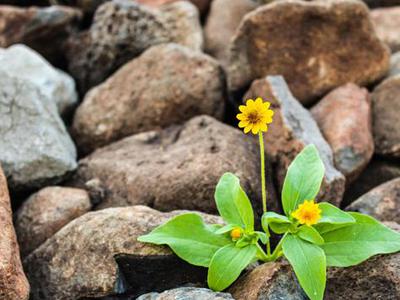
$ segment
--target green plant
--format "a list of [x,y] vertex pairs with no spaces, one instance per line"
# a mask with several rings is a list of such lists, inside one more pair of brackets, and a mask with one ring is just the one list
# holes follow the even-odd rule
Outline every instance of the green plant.
[[[267,131],[260,127],[255,131],[254,124],[246,123],[246,127],[253,126],[247,130],[260,135],[263,209],[264,213],[261,220],[263,232],[254,230],[254,215],[250,200],[240,185],[239,179],[232,173],[224,173],[216,187],[215,198],[217,208],[226,225],[206,225],[197,213],[188,213],[176,216],[146,235],[139,237],[138,241],[157,244],[166,244],[182,259],[194,265],[208,268],[208,286],[217,291],[224,290],[235,281],[246,267],[254,261],[271,262],[283,256],[290,262],[301,286],[310,299],[315,300],[323,299],[326,281],[326,268],[330,266],[345,267],[358,264],[376,254],[396,252],[400,250],[400,234],[386,227],[371,217],[353,212],[345,212],[326,202],[314,203],[324,176],[324,166],[314,145],[308,145],[294,160],[288,168],[282,191],[282,204],[284,215],[267,210],[266,197],[262,131]],[[273,251],[270,250],[270,231],[283,236]],[[250,114],[261,110],[265,113],[269,106],[251,105],[247,110],[242,108],[241,111]],[[261,120],[253,115],[254,120]]]

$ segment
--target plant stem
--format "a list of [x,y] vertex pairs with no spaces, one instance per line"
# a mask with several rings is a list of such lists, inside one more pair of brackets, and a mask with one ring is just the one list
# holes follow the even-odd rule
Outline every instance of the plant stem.
[[258,253],[260,254],[259,259],[263,261],[263,262],[267,262],[271,261],[271,256],[266,254],[265,253],[263,249],[262,248],[259,243],[257,243]]
[[262,200],[263,210],[264,214],[267,210],[266,197],[265,169],[265,157],[264,144],[263,135],[261,131],[260,130],[259,135],[260,152],[261,168],[261,175],[262,195]]
[[279,257],[283,254],[281,254],[282,247],[282,243],[285,238],[286,237],[288,233],[285,233],[283,237],[280,240],[278,244],[274,250],[270,258],[273,262],[274,261]]

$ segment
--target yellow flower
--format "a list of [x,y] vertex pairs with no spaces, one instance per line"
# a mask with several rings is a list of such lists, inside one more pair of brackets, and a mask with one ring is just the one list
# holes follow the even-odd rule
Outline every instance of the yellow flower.
[[239,126],[240,128],[244,128],[244,132],[247,133],[251,130],[253,134],[258,134],[260,131],[265,133],[268,129],[267,124],[271,123],[274,112],[270,108],[269,110],[270,104],[269,102],[263,102],[262,98],[257,98],[255,101],[251,99],[247,100],[245,105],[240,105],[239,109],[241,113],[236,116],[239,121],[240,119]]
[[232,230],[231,230],[230,234],[232,239],[236,239],[235,240],[240,238],[242,234],[242,232],[241,228],[237,227],[236,227]]
[[297,219],[300,223],[301,224],[305,224],[309,226],[316,224],[320,219],[321,217],[321,211],[319,207],[319,204],[315,203],[314,204],[314,200],[307,201],[307,200],[303,202],[305,203],[300,204],[297,210],[293,212],[292,211],[292,216]]

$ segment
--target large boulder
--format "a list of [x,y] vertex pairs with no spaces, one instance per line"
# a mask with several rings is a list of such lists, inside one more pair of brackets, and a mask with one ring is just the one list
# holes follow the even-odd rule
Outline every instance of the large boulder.
[[355,180],[367,165],[371,158],[374,152],[374,142],[372,134],[372,122],[371,101],[368,92],[365,88],[361,88],[354,84],[349,83],[334,90],[327,95],[316,105],[312,108],[311,112],[319,127],[323,135],[331,147],[333,152],[333,157],[335,166],[341,173],[345,175],[347,184]]
[[0,126],[0,161],[12,189],[26,189],[35,188],[50,182],[56,182],[76,168],[76,149],[66,130],[64,125],[58,114],[55,103],[47,98],[33,83],[10,76],[3,72],[0,72]]
[[254,79],[277,74],[283,75],[294,95],[302,104],[310,104],[318,97],[332,89],[348,82],[353,82],[361,86],[369,84],[379,79],[385,75],[389,66],[389,50],[377,37],[370,19],[368,8],[358,0],[328,0],[307,2],[298,0],[282,0],[263,6],[246,15],[232,41],[228,71],[228,79],[229,87],[232,92],[239,91],[249,85]]
[[400,7],[389,7],[376,9],[371,10],[371,17],[376,30],[377,35],[382,41],[388,45],[393,52],[400,50]]
[[18,44],[5,49],[0,48],[0,70],[10,75],[30,82],[37,86],[40,91],[44,94],[52,101],[56,103],[59,113],[64,115],[70,111],[77,103],[77,94],[75,90],[75,82],[69,75],[60,70],[53,68],[40,54],[26,46],[21,44]]
[[[239,130],[223,124],[208,116],[200,116],[192,119],[183,125],[171,127],[161,131],[152,131],[132,136],[98,150],[79,162],[79,166],[73,184],[88,189],[93,199],[99,204],[99,208],[116,206],[147,205],[159,210],[166,211],[177,209],[191,209],[212,213],[216,212],[214,197],[215,187],[220,177],[226,172],[232,172],[240,178],[242,185],[257,209],[261,204],[260,186],[259,163],[259,150],[256,140],[247,137]],[[277,205],[271,177],[272,170],[268,170],[268,195],[271,208]]]
[[174,42],[188,47],[194,50],[201,50],[203,42],[202,31],[197,10],[190,2],[180,1],[164,5],[157,9],[152,9],[129,0],[115,0],[101,5],[96,11],[93,22],[89,30],[82,33],[78,36],[70,39],[68,52],[70,73],[76,78],[81,93],[85,92],[90,88],[102,82],[122,65],[139,55],[148,48],[155,45],[168,42]]
[[225,85],[223,72],[217,62],[206,55],[176,44],[165,44],[152,47],[139,57],[126,64],[105,82],[91,90],[86,96],[83,102],[76,111],[72,128],[74,137],[80,150],[84,153],[88,153],[99,147],[133,134],[164,127],[177,123],[181,123],[199,114],[207,114],[221,119],[224,108],[224,89]]
[[271,102],[271,108],[275,112],[273,121],[269,128],[268,133],[264,135],[266,153],[271,159],[275,168],[274,172],[280,189],[281,191],[288,166],[302,149],[309,144],[314,144],[317,148],[325,166],[325,175],[318,199],[339,205],[342,199],[345,187],[345,177],[334,167],[332,150],[322,135],[316,123],[308,110],[304,108],[292,95],[284,79],[280,76],[268,76],[268,77],[254,81],[249,90],[245,95],[244,100],[249,98],[254,99],[262,95],[266,101]]
[[183,288],[178,288],[170,290],[165,291],[161,293],[150,293],[142,295],[135,300],[173,300],[184,299],[191,300],[189,299],[198,300],[234,300],[231,295],[227,293],[215,292],[211,290],[203,288],[187,287],[181,287]]
[[[189,265],[174,255],[168,247],[142,243],[137,241],[138,236],[148,233],[157,226],[165,222],[171,217],[183,212],[162,213],[141,205],[121,208],[112,208],[88,213],[69,223],[38,248],[24,260],[24,266],[31,285],[31,300],[73,300],[88,297],[100,297],[111,295],[128,293],[132,295],[138,295],[154,291],[160,291],[176,287],[186,283],[199,283],[204,285],[206,277],[206,269]],[[215,216],[201,215],[207,223],[221,223],[220,219]]]
[[53,64],[58,65],[65,65],[65,49],[64,44],[67,39],[78,30],[79,23],[82,17],[80,10],[72,8],[60,6],[54,6],[42,8],[40,7],[32,7],[22,8],[4,5],[0,5],[0,47],[7,47],[13,44],[21,43],[26,45],[37,51]]
[[29,284],[22,268],[17,241],[14,228],[13,226],[12,213],[7,182],[3,172],[0,167],[0,226],[1,230],[0,239],[0,299],[5,300],[28,300],[29,296]]
[[15,227],[22,256],[25,256],[35,249],[65,225],[87,212],[91,209],[91,204],[88,193],[84,190],[74,188],[58,187],[53,186],[42,189],[28,198],[17,211],[15,222]]

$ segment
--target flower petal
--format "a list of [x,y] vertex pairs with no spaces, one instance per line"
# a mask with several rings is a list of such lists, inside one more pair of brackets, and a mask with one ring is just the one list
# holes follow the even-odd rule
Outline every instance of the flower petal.
[[249,109],[244,105],[240,105],[239,108],[239,110],[243,113],[244,113]]
[[248,126],[244,128],[244,133],[246,133],[250,132],[250,131],[252,127],[251,125]]
[[246,115],[242,113],[241,114],[237,114],[236,117],[237,119],[242,121],[242,120],[246,119]]
[[238,125],[239,128],[243,128],[249,125],[250,124],[246,121],[240,121]]

